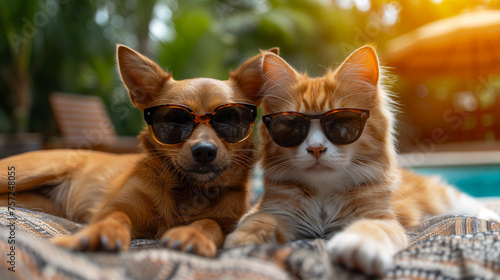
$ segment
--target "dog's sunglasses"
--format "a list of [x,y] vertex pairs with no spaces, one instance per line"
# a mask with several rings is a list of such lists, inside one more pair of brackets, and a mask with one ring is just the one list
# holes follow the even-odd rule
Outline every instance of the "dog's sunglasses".
[[262,119],[275,143],[283,147],[294,147],[300,145],[306,138],[309,131],[311,119],[320,119],[321,126],[325,135],[332,143],[341,145],[354,143],[360,137],[364,128],[366,121],[370,116],[370,111],[365,109],[340,108],[332,110],[320,115],[307,115],[297,112],[282,112],[263,116]]
[[251,133],[257,114],[257,109],[255,105],[243,103],[229,103],[217,107],[210,113],[196,113],[187,106],[170,104],[151,107],[144,109],[144,118],[154,138],[158,143],[168,145],[180,143],[186,140],[190,137],[196,126],[200,123],[205,123],[214,129],[220,138],[229,143],[236,143],[245,140]]

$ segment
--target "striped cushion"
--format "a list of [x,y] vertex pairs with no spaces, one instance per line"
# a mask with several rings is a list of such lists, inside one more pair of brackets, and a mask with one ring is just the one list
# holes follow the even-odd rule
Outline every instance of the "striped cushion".
[[[311,240],[300,240],[279,246],[273,245],[252,245],[220,251],[215,259],[209,259],[167,249],[159,248],[157,240],[132,240],[131,251],[119,253],[85,253],[69,251],[55,246],[46,240],[52,236],[73,233],[81,229],[83,225],[44,213],[17,208],[9,213],[7,207],[0,207],[0,224],[5,225],[0,228],[0,251],[2,252],[0,272],[0,279],[37,279],[41,278],[60,279],[205,279],[286,279],[290,278],[313,279],[366,279],[365,275],[330,262],[325,246],[325,241],[321,239]],[[500,224],[463,216],[444,216],[427,219],[417,226],[408,230],[410,246],[395,256],[393,268],[385,279],[459,279],[468,278],[489,279],[500,278]],[[13,233],[15,237],[15,272],[8,271],[10,265],[6,255],[10,250],[9,238]],[[11,231],[10,226],[15,220],[15,229]]]

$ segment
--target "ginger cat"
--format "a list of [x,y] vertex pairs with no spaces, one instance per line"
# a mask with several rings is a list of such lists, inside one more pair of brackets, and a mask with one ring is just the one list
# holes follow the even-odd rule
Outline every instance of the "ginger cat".
[[376,53],[372,47],[362,47],[349,56],[337,70],[327,72],[323,77],[313,78],[298,73],[276,54],[266,54],[262,66],[263,75],[267,81],[260,93],[264,124],[260,125],[261,150],[265,192],[257,205],[240,220],[237,230],[228,236],[225,243],[225,248],[256,243],[283,243],[299,239],[325,238],[333,261],[369,274],[382,274],[390,268],[393,256],[407,245],[406,228],[416,225],[424,216],[432,215],[455,214],[473,215],[482,218],[500,220],[496,214],[483,207],[469,196],[433,178],[423,177],[398,167],[393,132],[394,116],[389,94],[384,85]]

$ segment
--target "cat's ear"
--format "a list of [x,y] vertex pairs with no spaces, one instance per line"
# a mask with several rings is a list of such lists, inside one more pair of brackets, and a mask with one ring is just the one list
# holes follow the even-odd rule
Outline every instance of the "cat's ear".
[[264,56],[262,72],[266,81],[266,86],[268,89],[277,85],[277,86],[282,87],[286,85],[290,84],[296,81],[298,75],[296,71],[286,62],[276,54],[270,53]]
[[378,58],[374,48],[369,46],[365,46],[360,48],[355,51],[345,60],[337,71],[338,77],[341,79],[348,77],[349,80],[356,80],[362,82],[368,82],[370,85],[377,86],[379,80],[380,70]]
[[270,49],[267,51],[274,53],[275,55],[279,55],[279,47],[274,47]]
[[153,101],[161,94],[172,78],[172,75],[165,72],[156,64],[146,57],[135,51],[123,45],[117,45],[117,58],[119,70],[122,80],[127,88],[128,89],[130,98],[134,106],[142,110],[152,105]]
[[261,53],[249,59],[245,62],[236,70],[230,74],[230,80],[233,80],[236,84],[242,91],[246,98],[258,105],[261,100],[260,92],[264,82],[262,70],[263,66],[263,58],[268,54],[278,54],[280,49],[276,47],[270,49],[266,51],[261,50]]

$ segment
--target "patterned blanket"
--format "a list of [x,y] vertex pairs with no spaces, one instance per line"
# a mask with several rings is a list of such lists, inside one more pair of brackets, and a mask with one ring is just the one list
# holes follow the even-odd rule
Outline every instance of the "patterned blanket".
[[[130,251],[119,253],[86,253],[69,251],[52,245],[47,239],[53,236],[73,233],[81,229],[83,225],[43,213],[16,208],[9,212],[6,207],[0,207],[0,264],[0,279],[199,279],[368,279],[365,275],[330,262],[325,246],[325,240],[300,240],[279,246],[267,245],[253,245],[220,251],[216,258],[210,259],[159,247],[157,240],[133,240]],[[395,256],[392,271],[383,279],[500,279],[500,224],[463,216],[444,216],[427,219],[419,225],[408,230],[410,246]]]

